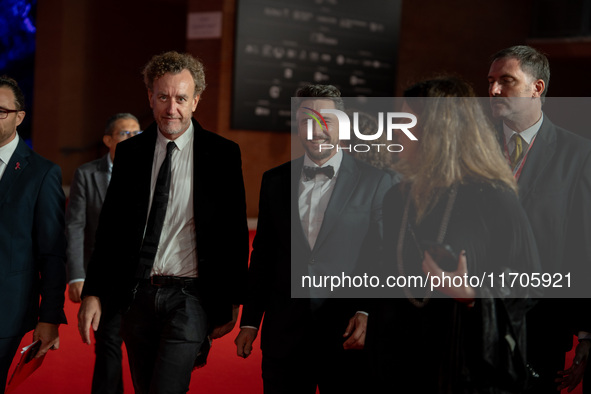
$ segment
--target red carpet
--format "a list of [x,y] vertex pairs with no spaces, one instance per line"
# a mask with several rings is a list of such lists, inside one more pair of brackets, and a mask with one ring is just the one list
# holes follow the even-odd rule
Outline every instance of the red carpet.
[[[69,322],[68,326],[60,326],[60,349],[56,351],[50,351],[40,368],[14,391],[14,394],[40,393],[49,394],[77,394],[90,393],[91,384],[94,362],[94,346],[83,345],[77,330],[77,315],[78,305],[66,300],[66,314]],[[204,393],[221,394],[232,393],[257,394],[262,393],[262,383],[260,369],[261,355],[258,338],[255,342],[254,353],[247,359],[242,359],[237,356],[233,341],[239,330],[236,326],[233,332],[214,342],[207,365],[193,373],[189,393]],[[123,368],[125,393],[134,393],[125,353]],[[28,345],[32,338],[32,333],[26,335],[22,342],[22,346]]]
[[[77,313],[79,305],[69,301],[66,294],[66,303],[65,310],[69,324],[60,328],[60,350],[50,351],[41,367],[15,390],[13,394],[82,394],[90,392],[94,361],[94,346],[89,346],[82,343],[77,328]],[[238,323],[233,331],[224,337],[214,341],[207,365],[193,373],[189,393],[228,394],[262,394],[261,363],[261,354],[258,337],[254,344],[253,353],[247,360],[236,356],[236,350],[233,342],[239,330]],[[124,351],[123,369],[125,393],[134,393],[126,355]],[[21,348],[31,343],[33,333],[28,333],[21,343]],[[566,365],[572,364],[574,350],[567,354]],[[571,393],[582,394],[581,384]],[[251,231],[251,243],[255,232]],[[11,372],[17,362],[15,358]]]
[[[66,303],[66,313],[70,324],[60,328],[60,349],[47,355],[43,364],[36,372],[15,390],[13,394],[79,394],[90,393],[90,389],[94,362],[93,346],[88,346],[82,343],[77,330],[77,323],[76,314],[79,306],[68,301]],[[261,356],[258,337],[255,343],[253,354],[246,360],[236,357],[233,341],[238,331],[237,326],[231,333],[224,337],[215,341],[206,366],[194,372],[192,378],[189,393],[228,394],[262,394],[262,382],[260,368]],[[126,394],[134,392],[131,381],[126,355],[124,353],[124,385]],[[22,342],[22,346],[29,345],[33,334],[27,334]],[[569,367],[572,363],[573,351],[567,354],[567,363]],[[581,384],[571,393],[582,394]]]
[[[81,394],[90,393],[94,362],[94,345],[90,346],[83,344],[77,329],[77,315],[79,304],[75,304],[69,301],[66,291],[66,300],[65,311],[69,324],[60,327],[60,346],[59,350],[49,352],[40,368],[15,390],[13,394]],[[214,341],[206,366],[195,371],[192,376],[189,393],[228,394],[232,393],[255,394],[262,394],[261,361],[261,354],[258,337],[253,346],[253,354],[246,359],[239,358],[236,354],[236,348],[233,342],[239,331],[238,323],[233,331],[222,338]],[[123,369],[125,393],[134,393],[126,355],[124,351]],[[28,333],[21,342],[22,348],[32,342],[32,333]],[[10,374],[16,364],[15,358]],[[251,231],[251,242],[255,232]]]

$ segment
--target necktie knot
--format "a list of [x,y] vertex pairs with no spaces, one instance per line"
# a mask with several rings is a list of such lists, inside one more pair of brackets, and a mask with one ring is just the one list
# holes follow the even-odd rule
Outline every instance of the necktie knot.
[[330,166],[320,167],[313,167],[305,166],[303,170],[305,177],[306,180],[310,180],[314,179],[316,175],[321,174],[323,174],[331,180],[334,176],[335,170],[334,172],[334,167],[329,165]]
[[166,146],[167,152],[167,156],[169,156],[173,153],[172,152],[176,147],[176,145],[174,141],[171,141],[167,143],[167,148]]

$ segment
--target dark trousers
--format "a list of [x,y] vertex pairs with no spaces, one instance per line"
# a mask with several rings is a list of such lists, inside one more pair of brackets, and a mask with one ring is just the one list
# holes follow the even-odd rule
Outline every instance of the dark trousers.
[[[21,341],[22,336],[16,336],[18,337],[1,338],[0,341],[0,393],[4,393],[7,380],[7,376],[13,359]],[[20,352],[19,355],[20,358]]]
[[539,375],[538,379],[533,379],[533,386],[525,393],[530,394],[556,394],[558,385],[554,380],[559,377],[558,372],[565,369],[565,353],[572,348],[574,327],[569,318],[580,311],[570,309],[574,305],[571,299],[541,299],[538,304],[527,314],[527,352],[528,362]]
[[92,394],[121,394],[125,391],[123,389],[122,368],[122,339],[120,334],[121,326],[121,314],[116,312],[111,313],[103,311],[98,329],[95,333],[95,353],[96,357],[95,362],[92,384]]
[[553,394],[558,393],[557,389],[558,385],[555,381],[559,376],[558,371],[564,370],[565,360],[565,352],[559,349],[546,348],[542,342],[539,350],[528,351],[530,359],[530,364],[538,374],[539,378],[533,380],[533,386],[525,392],[528,394]]
[[588,359],[587,362],[583,378],[582,389],[583,394],[590,394],[591,392],[591,359]]
[[122,328],[122,335],[126,345],[134,387],[136,394],[171,394],[186,393],[189,389],[191,374],[196,357],[207,335],[208,323],[197,288],[193,286],[154,287],[147,282],[142,282],[138,287],[134,300],[128,312],[123,315]]
[[302,353],[289,358],[274,358],[263,355],[262,368],[264,394],[315,394],[317,386],[320,393],[325,394],[356,394],[367,392],[367,363],[362,362],[364,355],[363,351],[355,350],[342,351],[320,354],[318,352],[306,354]]
[[[264,394],[315,394],[317,386],[320,394],[357,394],[367,392],[367,388],[369,372],[366,352],[362,350],[344,350],[342,345],[345,340],[342,336],[353,313],[346,310],[342,312],[339,301],[333,301],[308,317],[307,324],[302,324],[300,328],[305,331],[288,352],[279,352],[274,348],[267,348],[263,349],[262,371]],[[282,337],[285,333],[275,333],[265,332],[264,321],[261,336],[272,335]],[[276,339],[271,345],[280,346],[282,341]],[[266,338],[261,338],[264,343]],[[271,346],[268,342],[265,346]]]

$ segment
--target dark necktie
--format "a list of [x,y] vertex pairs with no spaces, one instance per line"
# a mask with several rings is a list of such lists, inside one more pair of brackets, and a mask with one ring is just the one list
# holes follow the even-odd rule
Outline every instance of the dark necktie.
[[304,166],[303,170],[306,180],[310,180],[314,179],[316,175],[321,174],[323,174],[330,179],[332,179],[334,175],[334,170],[333,166],[319,167],[312,167]]
[[140,262],[135,276],[143,280],[149,278],[154,261],[155,256],[157,252],[168,203],[171,179],[171,161],[172,153],[177,144],[171,141],[167,145],[167,151],[166,156],[160,168],[157,178],[151,207],[145,232],[144,238],[140,252]]

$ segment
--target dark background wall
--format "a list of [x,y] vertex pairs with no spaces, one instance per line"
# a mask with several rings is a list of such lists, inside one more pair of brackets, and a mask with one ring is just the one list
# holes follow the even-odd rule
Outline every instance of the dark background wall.
[[[38,2],[37,19],[37,49],[35,63],[35,86],[32,137],[35,150],[62,166],[65,186],[71,181],[75,168],[105,152],[100,144],[105,120],[114,112],[130,112],[139,117],[142,128],[151,123],[152,117],[140,73],[142,67],[152,55],[168,50],[188,51],[205,61],[208,86],[198,107],[196,116],[203,126],[239,143],[242,150],[249,216],[256,217],[258,210],[258,194],[261,176],[264,171],[290,159],[290,134],[269,132],[234,130],[230,129],[230,114],[236,10],[236,0],[53,0]],[[591,84],[586,72],[591,64],[591,42],[587,39],[533,39],[531,33],[535,12],[534,1],[402,0],[400,42],[395,91],[400,93],[408,83],[440,73],[453,73],[470,80],[480,96],[487,96],[487,75],[490,55],[507,46],[528,43],[548,53],[553,68],[549,96],[589,96]],[[187,12],[219,11],[223,13],[222,37],[216,39],[186,40]]]

